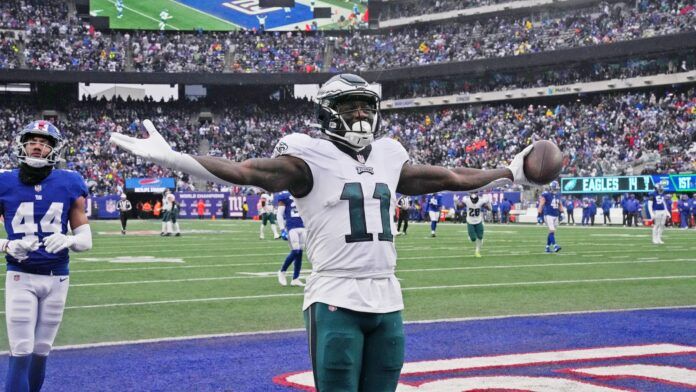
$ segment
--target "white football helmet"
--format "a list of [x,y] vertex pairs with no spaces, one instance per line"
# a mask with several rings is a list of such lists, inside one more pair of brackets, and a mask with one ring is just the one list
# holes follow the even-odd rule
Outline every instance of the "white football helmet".
[[[317,95],[317,117],[323,132],[332,140],[355,150],[359,150],[371,144],[379,129],[380,115],[379,110],[381,99],[377,93],[369,89],[369,83],[360,76],[350,74],[341,74],[333,77],[323,84]],[[361,119],[358,112],[364,113]]]

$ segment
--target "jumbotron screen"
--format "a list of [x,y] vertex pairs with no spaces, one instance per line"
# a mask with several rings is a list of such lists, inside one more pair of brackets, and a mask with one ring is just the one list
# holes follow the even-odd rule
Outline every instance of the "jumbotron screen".
[[[188,0],[90,0],[90,15],[95,16],[108,17],[110,29],[172,30],[177,31],[227,31],[245,29],[261,29],[279,31],[339,30],[354,28],[367,28],[368,14],[368,0]],[[290,7],[276,5],[293,5]]]

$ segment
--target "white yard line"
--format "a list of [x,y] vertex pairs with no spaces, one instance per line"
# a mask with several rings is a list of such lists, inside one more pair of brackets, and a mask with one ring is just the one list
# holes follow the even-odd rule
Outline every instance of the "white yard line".
[[[402,291],[440,290],[449,289],[474,288],[505,287],[555,285],[586,283],[598,283],[655,280],[685,280],[696,279],[696,275],[684,275],[682,276],[663,276],[641,277],[615,278],[572,280],[540,281],[514,282],[476,284],[449,285],[412,287],[402,288]],[[253,299],[266,299],[273,298],[303,296],[303,293],[289,293],[287,294],[273,294],[242,296],[217,297],[186,299],[153,301],[116,303],[104,304],[84,305],[68,306],[64,308],[67,310],[105,308],[175,304],[206,302],[233,301]],[[3,310],[0,314],[6,314]]]
[[[655,263],[670,262],[691,262],[696,261],[696,259],[686,258],[679,258],[677,259],[651,259],[632,261],[592,262],[562,263],[555,263],[508,265],[489,265],[435,268],[423,269],[398,269],[397,272],[427,271],[448,270],[465,270],[488,269],[503,269],[549,267],[579,266],[592,265],[619,264]],[[157,270],[188,269],[234,267],[255,266],[276,265],[280,262],[268,262],[264,263],[249,263],[227,264],[193,265],[188,265],[145,267],[118,268],[87,270],[73,270],[70,274],[113,272],[142,271]],[[630,256],[622,256],[614,258],[626,258]],[[447,256],[450,258],[463,256]],[[71,285],[72,288],[77,285]]]
[[[225,338],[243,336],[249,336],[272,335],[290,333],[305,333],[305,328],[299,328],[297,329],[273,330],[250,332],[194,335],[132,340],[93,343],[57,346],[53,347],[53,350],[72,350],[129,345],[134,345],[160,343],[191,340]],[[580,315],[606,313],[633,312],[638,311],[695,309],[696,305],[688,305],[686,306],[654,307],[642,308],[630,308],[603,310],[593,310],[539,313],[519,314],[493,316],[460,318],[405,321],[404,324],[411,325],[439,323],[450,323],[472,321],[497,320],[502,319],[532,317],[546,317],[570,315]],[[0,355],[8,355],[9,351],[0,351]]]

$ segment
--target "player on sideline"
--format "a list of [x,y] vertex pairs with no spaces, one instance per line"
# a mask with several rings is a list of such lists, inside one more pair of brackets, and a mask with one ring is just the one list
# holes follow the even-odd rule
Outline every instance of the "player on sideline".
[[430,195],[428,199],[428,212],[430,221],[431,233],[431,237],[436,237],[436,232],[437,224],[440,218],[440,212],[442,208],[442,197],[439,193],[435,193]]
[[126,231],[128,216],[129,212],[132,210],[132,206],[131,202],[127,198],[126,193],[120,194],[120,199],[117,203],[117,208],[119,212],[121,225],[122,227],[121,234],[126,236]]
[[[397,201],[397,206],[399,209],[399,214],[397,228],[397,235],[407,235],[407,230],[409,221],[409,217],[411,205],[411,200],[409,196],[405,195],[401,195]],[[401,232],[402,222],[403,224],[403,232]]]
[[545,249],[546,253],[559,252],[562,248],[556,243],[555,236],[555,231],[558,226],[560,214],[564,212],[563,206],[557,193],[559,186],[558,181],[552,181],[550,185],[550,189],[542,194],[539,200],[538,214],[543,214],[545,222],[549,230],[547,238],[547,244]]
[[474,192],[464,198],[464,203],[467,209],[466,218],[468,235],[471,241],[475,243],[475,257],[479,258],[481,257],[480,250],[482,246],[484,233],[483,214],[483,208],[485,205],[488,209],[492,209],[491,203],[487,195],[479,197],[478,193]]
[[291,286],[306,286],[299,278],[302,264],[303,249],[306,241],[306,229],[295,204],[295,200],[289,192],[285,191],[278,195],[278,222],[281,230],[286,230],[289,244],[291,250],[278,273],[278,281],[283,286],[287,286],[286,272],[290,265],[294,262],[293,278],[291,281]]
[[180,209],[179,205],[175,198],[175,194],[170,193],[165,197],[169,203],[169,219],[167,223],[167,235],[171,236],[172,232],[177,237],[181,236],[180,227],[178,221],[178,217]]
[[169,198],[170,192],[167,188],[163,195],[162,200],[161,215],[162,213],[161,231],[160,236],[171,236],[171,207],[172,209],[171,199]]
[[[61,322],[69,285],[69,250],[80,252],[92,248],[91,231],[85,211],[85,199],[89,193],[82,177],[74,171],[54,169],[64,145],[64,141],[59,130],[47,121],[34,121],[22,129],[15,140],[15,153],[19,162],[19,169],[0,172],[0,205],[8,238],[0,240],[0,249],[7,254],[7,271],[5,287],[5,311],[10,352],[8,373],[5,380],[6,392],[40,391],[44,381],[47,358]],[[68,234],[68,227],[72,227],[72,235]]]
[[111,142],[130,152],[162,166],[189,173],[197,177],[224,184],[252,185],[271,191],[288,190],[294,197],[307,229],[307,251],[313,267],[311,276],[307,279],[303,307],[308,334],[315,386],[319,392],[340,390],[353,391],[395,391],[404,360],[403,299],[399,282],[395,275],[396,253],[393,234],[396,228],[393,219],[396,193],[419,195],[446,190],[472,190],[506,185],[512,182],[529,185],[523,170],[524,157],[531,151],[531,145],[516,155],[507,168],[485,170],[468,168],[447,169],[443,167],[410,164],[408,154],[401,144],[390,138],[373,139],[379,131],[380,98],[360,76],[340,73],[330,79],[318,90],[317,115],[325,138],[315,138],[302,134],[287,134],[276,144],[272,159],[253,159],[237,162],[210,156],[195,156],[173,151],[148,119],[143,123],[150,136],[146,140],[115,133],[111,134]]
[[260,197],[257,205],[257,209],[261,216],[260,235],[260,239],[265,239],[265,235],[264,230],[265,226],[270,223],[271,228],[275,239],[279,239],[280,237],[277,226],[276,221],[276,214],[274,213],[273,200],[273,196],[267,193],[263,193]]
[[665,244],[662,240],[662,236],[667,220],[669,214],[671,210],[669,206],[669,198],[664,195],[664,189],[662,184],[659,183],[655,185],[655,191],[650,194],[650,200],[648,204],[650,215],[653,219],[652,238],[652,244]]

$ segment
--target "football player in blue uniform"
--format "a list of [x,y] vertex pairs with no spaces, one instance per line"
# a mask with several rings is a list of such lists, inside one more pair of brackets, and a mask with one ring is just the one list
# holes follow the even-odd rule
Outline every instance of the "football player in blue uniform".
[[661,237],[671,210],[669,206],[670,200],[664,193],[664,189],[662,184],[659,183],[655,185],[655,191],[650,194],[650,199],[648,205],[650,215],[653,219],[652,238],[653,244],[664,244]]
[[431,237],[436,237],[436,229],[440,216],[440,212],[442,208],[442,195],[436,193],[429,196],[428,201],[428,212],[430,220],[431,232]]
[[[65,142],[56,126],[47,121],[34,121],[22,129],[15,140],[15,154],[19,161],[19,169],[0,172],[0,205],[8,238],[0,240],[0,249],[7,254],[7,271],[5,288],[6,304],[6,319],[10,353],[8,374],[6,380],[6,391],[39,391],[44,381],[46,361],[61,322],[69,285],[68,275],[69,251],[85,251],[92,247],[91,231],[85,211],[85,202],[88,192],[85,182],[79,174],[73,171],[54,169]],[[73,234],[68,234],[70,226]]]
[[562,249],[556,242],[555,237],[555,231],[559,221],[559,216],[564,210],[557,192],[560,186],[556,180],[550,183],[550,190],[543,193],[542,194],[539,200],[538,214],[543,214],[545,223],[547,224],[549,231],[547,238],[547,244],[545,250],[547,253],[558,252]]
[[678,202],[678,208],[680,216],[680,227],[683,229],[688,229],[689,224],[690,212],[690,202],[689,198],[687,194],[682,194],[680,199]]
[[285,274],[290,265],[294,262],[294,266],[293,277],[291,281],[291,286],[306,286],[299,278],[302,264],[303,249],[305,245],[306,237],[306,231],[293,197],[288,191],[284,191],[277,196],[278,206],[278,223],[282,231],[287,232],[287,237],[291,250],[278,273],[278,281],[282,286],[286,286],[287,282]]

